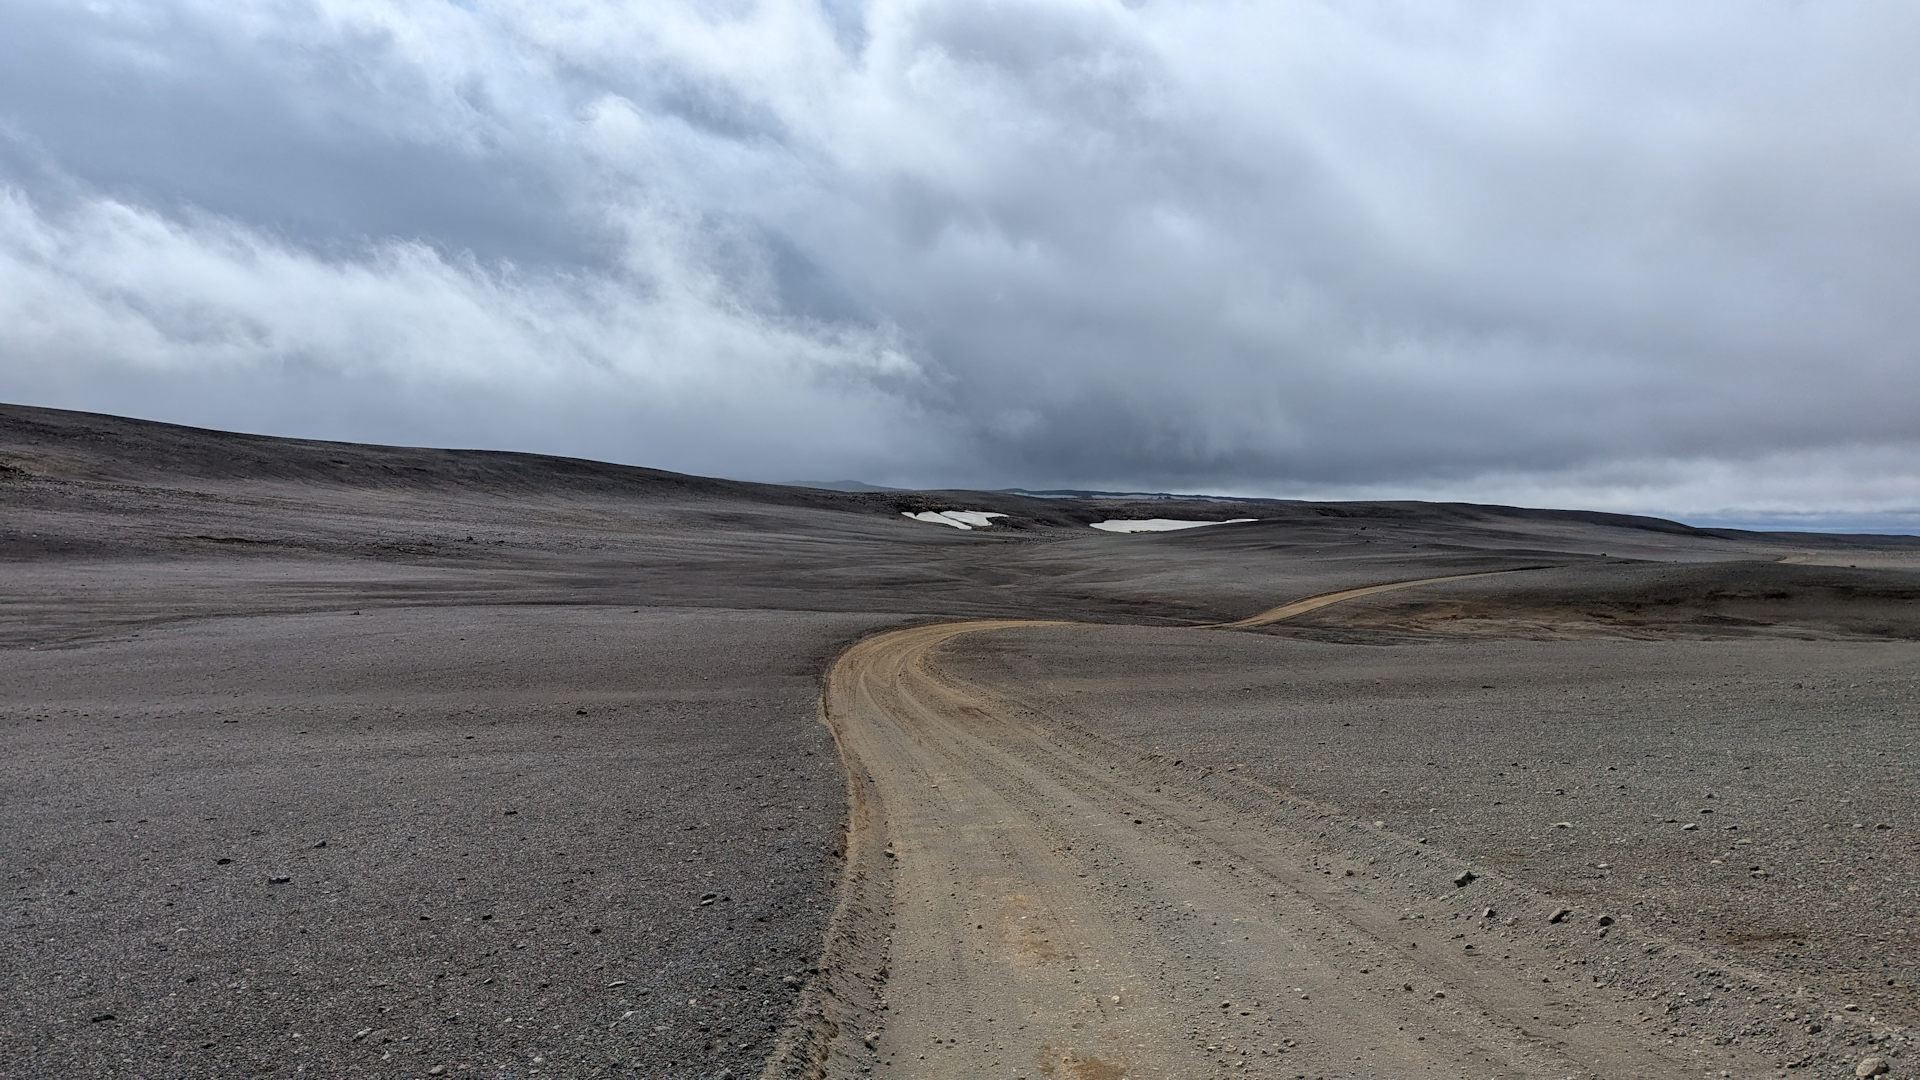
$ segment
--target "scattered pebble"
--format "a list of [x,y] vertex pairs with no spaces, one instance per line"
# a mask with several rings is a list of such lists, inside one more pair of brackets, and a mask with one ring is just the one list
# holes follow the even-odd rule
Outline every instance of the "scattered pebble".
[[1556,910],[1549,918],[1549,923],[1556,924],[1564,922],[1572,913],[1572,909],[1563,907]]
[[1855,1077],[1864,1078],[1880,1075],[1890,1072],[1890,1064],[1884,1059],[1877,1056],[1870,1056],[1862,1059],[1856,1066],[1854,1072]]
[[1471,871],[1464,871],[1453,878],[1453,884],[1457,887],[1464,887],[1470,884],[1478,878],[1478,875]]

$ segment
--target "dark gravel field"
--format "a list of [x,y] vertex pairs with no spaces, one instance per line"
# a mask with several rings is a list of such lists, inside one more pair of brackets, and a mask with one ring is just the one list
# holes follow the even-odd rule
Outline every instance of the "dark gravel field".
[[476,1069],[488,1075],[706,1075],[757,1071],[819,946],[844,814],[842,782],[827,732],[812,722],[816,669],[872,619],[714,610],[531,607],[410,609],[215,619],[170,625],[127,638],[10,655],[1,721],[11,948],[6,953],[5,1073],[16,1076],[379,1076]]
[[[0,405],[0,831],[9,931],[0,964],[0,1077],[755,1076],[809,990],[842,883],[847,778],[819,711],[822,675],[850,643],[882,629],[952,618],[1029,617],[1121,624],[1066,636],[1027,630],[980,637],[948,650],[967,677],[1192,766],[1233,769],[1558,896],[1626,911],[1721,958],[1907,1025],[1920,1020],[1920,795],[1915,735],[1920,540],[1739,534],[1608,515],[1443,505],[1044,499],[992,493],[842,493],[714,480],[555,458],[276,440]],[[1293,599],[1356,585],[1490,571],[1516,572],[1360,599],[1264,631],[1194,631]],[[1121,536],[1085,528],[1104,518],[1262,518],[1183,534]],[[902,517],[932,508],[1005,513],[992,529],[964,531]]]
[[1015,688],[1036,710],[1067,716],[1194,770],[1234,771],[1532,885],[1548,896],[1636,914],[1636,921],[1735,961],[1828,991],[1892,1022],[1920,1025],[1920,645],[1907,642],[1664,641],[1446,642],[1411,645],[1361,645],[1235,633],[1106,628],[1068,636],[1020,630],[971,638],[957,648],[952,671],[990,686]]

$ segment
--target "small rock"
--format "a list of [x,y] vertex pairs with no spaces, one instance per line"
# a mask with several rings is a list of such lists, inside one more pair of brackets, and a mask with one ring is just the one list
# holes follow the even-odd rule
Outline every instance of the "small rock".
[[1569,821],[1554,822],[1554,828],[1571,828],[1573,824]]
[[1607,927],[1613,925],[1615,921],[1613,917],[1604,915],[1597,920],[1598,925],[1602,927]]
[[269,882],[275,884],[286,884],[291,882],[291,876],[273,876],[269,878]]
[[607,989],[612,989],[628,985],[627,980],[614,980],[605,985]]
[[90,1022],[95,1023],[109,1022],[117,1020],[115,1014],[109,1013],[102,1013],[91,1017]]
[[1549,919],[1549,923],[1556,924],[1564,922],[1572,913],[1572,909],[1563,907],[1555,910]]
[[1495,917],[1497,913],[1496,909],[1492,907],[1486,907],[1481,914],[1481,919],[1490,919]]
[[1870,1056],[1862,1059],[1856,1066],[1854,1072],[1855,1077],[1864,1078],[1880,1075],[1890,1072],[1890,1064],[1884,1059],[1877,1056]]
[[1682,831],[1697,831],[1699,828],[1699,824],[1690,822],[1682,825]]
[[443,1065],[434,1065],[426,1070],[426,1074],[430,1076],[437,1076],[444,1075],[447,1068]]
[[803,981],[799,976],[790,974],[782,977],[782,984],[790,988],[797,988],[801,986]]
[[1471,871],[1464,871],[1452,879],[1453,883],[1456,887],[1464,887],[1470,884],[1478,878],[1478,875]]

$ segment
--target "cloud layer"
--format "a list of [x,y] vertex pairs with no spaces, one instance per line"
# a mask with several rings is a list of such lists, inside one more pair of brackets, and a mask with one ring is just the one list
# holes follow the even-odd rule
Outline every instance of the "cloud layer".
[[1514,4],[996,0],[525,4],[353,0],[15,1],[0,14],[0,390],[8,398],[258,430],[386,441],[515,447],[762,478],[850,476],[908,484],[1164,487],[1280,494],[1498,499],[1687,514],[1889,513],[1920,505],[1920,88],[1920,12],[1870,3]]

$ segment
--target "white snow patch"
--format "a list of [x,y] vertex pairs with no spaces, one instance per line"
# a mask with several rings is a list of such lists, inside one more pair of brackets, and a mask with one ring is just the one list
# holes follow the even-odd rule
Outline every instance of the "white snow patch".
[[1180,530],[1215,525],[1252,522],[1259,519],[1245,518],[1217,521],[1189,520],[1155,518],[1151,519],[1116,519],[1093,523],[1090,528],[1117,533],[1159,532]]
[[992,519],[1006,517],[1006,513],[950,510],[934,512],[902,512],[903,516],[916,520],[947,525],[964,530],[988,527],[993,523]]

